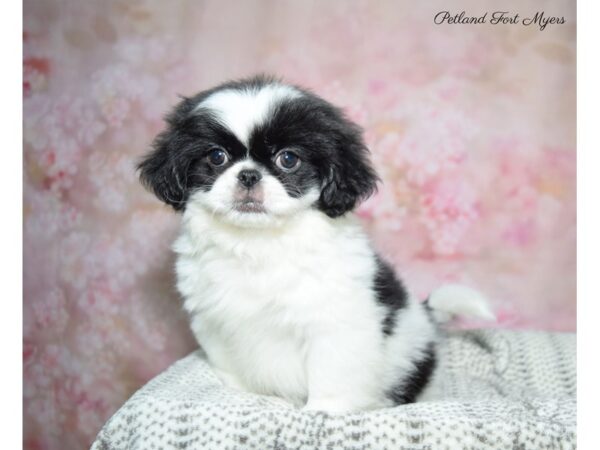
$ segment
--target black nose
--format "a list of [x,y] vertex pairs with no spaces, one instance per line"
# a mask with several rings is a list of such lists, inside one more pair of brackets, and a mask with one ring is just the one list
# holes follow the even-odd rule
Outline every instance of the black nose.
[[246,187],[246,188],[250,188],[256,184],[262,177],[261,173],[255,169],[246,169],[239,172],[238,178],[242,185]]

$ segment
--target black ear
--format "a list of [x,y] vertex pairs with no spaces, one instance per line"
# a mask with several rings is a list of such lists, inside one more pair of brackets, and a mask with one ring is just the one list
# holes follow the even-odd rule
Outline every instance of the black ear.
[[176,210],[180,210],[184,207],[186,199],[186,185],[185,181],[186,175],[183,169],[178,162],[176,154],[176,140],[175,133],[167,131],[160,134],[155,140],[153,144],[154,150],[142,159],[138,166],[140,180],[144,186],[150,190],[161,200],[172,207]]
[[337,147],[329,165],[329,170],[325,178],[318,206],[324,213],[333,218],[338,217],[351,210],[361,201],[367,198],[377,190],[377,183],[379,179],[369,159],[369,152],[362,139],[360,129],[352,124],[347,123],[343,132],[337,140]]
[[140,179],[143,185],[154,193],[158,198],[178,211],[184,209],[189,194],[187,181],[189,169],[194,160],[190,151],[191,144],[189,135],[181,131],[184,122],[190,111],[190,102],[185,98],[166,119],[169,128],[157,136],[152,144],[153,150],[142,159],[138,166]]

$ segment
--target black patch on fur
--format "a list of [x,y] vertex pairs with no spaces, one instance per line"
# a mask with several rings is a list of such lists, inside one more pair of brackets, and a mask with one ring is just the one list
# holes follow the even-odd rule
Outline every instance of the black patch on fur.
[[271,112],[270,119],[255,132],[251,147],[259,142],[271,148],[272,153],[284,148],[295,150],[301,158],[304,167],[291,174],[280,174],[288,193],[293,196],[295,191],[305,192],[308,188],[316,186],[321,192],[317,207],[330,217],[338,217],[351,210],[361,201],[375,192],[378,178],[369,160],[369,152],[362,138],[362,131],[358,126],[347,119],[342,111],[324,100],[305,90],[297,88],[303,96],[279,103]]
[[436,357],[434,343],[429,343],[424,353],[424,357],[417,362],[413,371],[411,372],[403,379],[391,390],[387,394],[390,399],[397,405],[415,402],[417,397],[423,390],[430,379],[437,362]]
[[376,260],[377,264],[377,271],[374,280],[373,288],[375,290],[377,302],[386,308],[386,314],[382,323],[382,331],[386,336],[390,336],[393,332],[396,322],[398,311],[406,306],[408,294],[392,268],[388,263],[387,263],[377,256]]
[[[208,112],[202,111],[191,113],[197,103],[185,98],[166,119],[169,128],[157,136],[153,143],[153,151],[144,157],[138,166],[141,182],[155,193],[157,197],[177,210],[183,210],[190,194],[197,189],[209,190],[216,179],[233,162],[242,158],[246,151],[244,145]],[[215,167],[208,163],[207,157],[209,152],[216,147],[226,149],[232,159],[228,163],[220,167]]]
[[[260,76],[252,78],[228,82],[181,101],[166,119],[168,128],[155,139],[152,151],[138,166],[142,183],[152,190],[157,197],[177,210],[182,210],[191,193],[197,189],[210,190],[217,177],[232,164],[248,154],[281,181],[289,196],[300,197],[313,187],[320,191],[320,197],[315,206],[330,217],[338,217],[351,210],[363,199],[369,196],[376,190],[377,176],[369,160],[369,153],[364,143],[360,128],[346,118],[341,110],[306,90],[294,87],[303,94],[296,98],[282,100],[269,111],[267,121],[252,131],[248,149],[211,114],[210,110],[196,110],[197,105],[214,93],[222,90],[231,89],[243,91],[256,90],[268,85],[281,82],[271,77]],[[302,159],[299,168],[291,173],[280,170],[275,163],[275,155],[283,149],[294,151]],[[230,156],[229,162],[217,169],[206,162],[206,156],[215,146],[224,149]]]

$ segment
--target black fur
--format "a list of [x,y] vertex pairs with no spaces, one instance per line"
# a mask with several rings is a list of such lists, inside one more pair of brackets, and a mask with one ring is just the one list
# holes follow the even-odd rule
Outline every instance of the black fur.
[[[302,96],[284,101],[273,108],[267,121],[252,132],[248,149],[206,110],[193,111],[197,105],[214,93],[226,89],[251,90],[276,82],[273,78],[262,76],[223,84],[189,98],[184,98],[166,119],[168,128],[155,139],[152,152],[143,159],[139,166],[141,181],[155,193],[157,197],[177,210],[182,210],[191,193],[198,189],[208,190],[221,173],[248,153],[281,181],[290,196],[299,197],[312,187],[320,189],[320,198],[315,206],[330,217],[337,217],[353,209],[358,202],[372,194],[376,190],[377,176],[369,161],[367,149],[363,141],[360,129],[346,118],[342,111],[308,91],[298,88]],[[291,149],[302,159],[298,170],[288,173],[282,171],[275,166],[274,157],[282,148]],[[207,152],[216,147],[226,150],[232,159],[219,169],[212,166],[206,160]]]
[[378,257],[377,260],[377,270],[374,281],[374,289],[376,293],[376,298],[379,304],[383,305],[386,309],[386,314],[382,323],[382,331],[386,336],[390,336],[393,332],[396,322],[398,311],[406,306],[408,298],[407,292],[401,282],[396,276],[394,270],[384,261]]
[[215,168],[206,162],[206,157],[211,149],[218,147],[227,148],[230,153],[241,158],[245,152],[244,146],[216,120],[208,114],[191,114],[196,102],[185,98],[166,119],[169,127],[157,136],[153,143],[153,151],[142,160],[138,167],[142,183],[153,191],[157,197],[177,210],[182,210],[191,192],[196,189],[209,189],[225,167]]
[[428,382],[436,366],[436,357],[434,344],[430,343],[425,350],[424,357],[415,364],[415,369],[399,382],[387,395],[397,405],[415,402],[419,394],[421,393]]

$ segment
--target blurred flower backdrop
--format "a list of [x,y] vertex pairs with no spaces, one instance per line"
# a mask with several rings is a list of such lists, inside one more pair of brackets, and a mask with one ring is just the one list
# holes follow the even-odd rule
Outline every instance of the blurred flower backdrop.
[[[71,449],[87,447],[105,420],[142,384],[195,347],[173,286],[173,259],[169,247],[177,231],[179,217],[141,188],[134,170],[136,160],[147,151],[152,138],[162,127],[162,116],[177,100],[177,94],[188,95],[228,79],[267,71],[310,88],[341,107],[362,126],[383,182],[379,193],[360,207],[359,212],[377,247],[395,264],[412,288],[422,297],[442,281],[458,280],[487,292],[498,314],[500,327],[574,330],[576,306],[575,269],[575,2],[503,2],[504,9],[525,16],[543,10],[548,15],[564,16],[567,23],[540,30],[534,25],[433,25],[434,14],[449,7],[448,2],[368,1],[203,1],[171,2],[144,0],[82,1],[70,0],[25,0],[24,9],[24,401],[25,449]],[[492,2],[456,1],[451,12],[475,15],[496,10]]]

